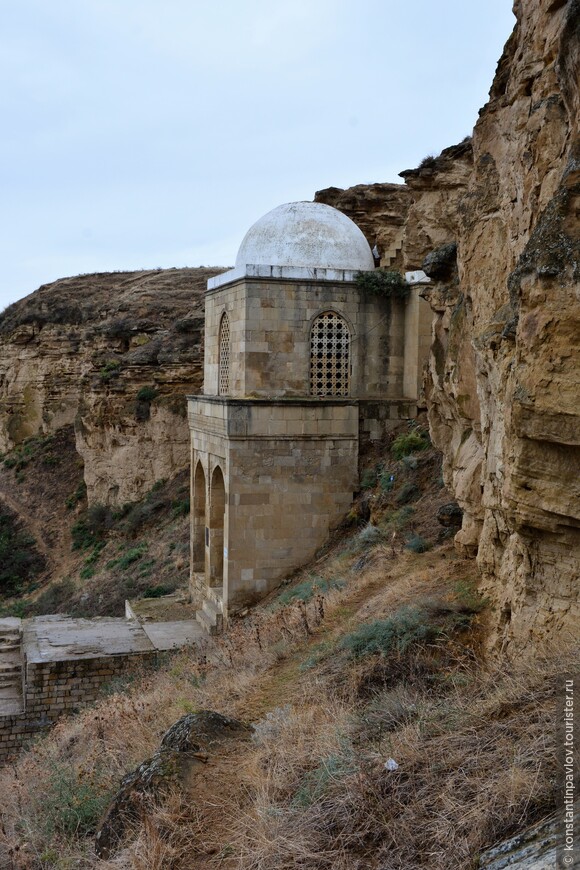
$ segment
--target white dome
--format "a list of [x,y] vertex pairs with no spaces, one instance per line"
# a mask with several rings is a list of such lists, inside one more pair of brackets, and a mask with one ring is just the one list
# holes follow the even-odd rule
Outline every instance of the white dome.
[[374,270],[374,262],[370,247],[363,233],[353,221],[337,209],[324,204],[304,201],[281,205],[264,215],[247,232],[240,246],[236,259],[236,267],[243,267],[249,264],[261,265],[335,269],[340,270]]

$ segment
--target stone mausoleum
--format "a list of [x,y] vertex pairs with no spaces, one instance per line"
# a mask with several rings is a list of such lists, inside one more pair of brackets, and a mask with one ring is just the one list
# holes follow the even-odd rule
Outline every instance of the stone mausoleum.
[[353,221],[334,208],[320,203],[296,202],[277,207],[252,225],[241,243],[234,269],[209,280],[206,297],[204,394],[187,397],[191,439],[191,592],[204,602],[197,619],[211,632],[219,631],[226,617],[265,596],[289,572],[308,561],[349,509],[359,481],[359,450],[362,442],[379,439],[393,424],[415,416],[421,365],[429,343],[430,312],[418,294],[424,273],[408,274],[411,291],[407,300],[391,299],[367,292],[355,283],[355,274],[376,268],[367,239]]

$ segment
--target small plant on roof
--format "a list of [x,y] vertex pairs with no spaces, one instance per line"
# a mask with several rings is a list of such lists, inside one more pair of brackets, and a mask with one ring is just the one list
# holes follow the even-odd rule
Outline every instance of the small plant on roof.
[[403,275],[396,271],[391,271],[379,268],[372,271],[358,272],[355,277],[355,283],[362,290],[386,298],[391,298],[405,300],[409,295],[410,291],[410,287]]

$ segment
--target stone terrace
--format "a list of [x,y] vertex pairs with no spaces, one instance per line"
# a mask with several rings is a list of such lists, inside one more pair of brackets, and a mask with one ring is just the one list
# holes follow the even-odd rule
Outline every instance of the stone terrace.
[[140,623],[136,620],[111,618],[73,619],[63,616],[45,616],[26,620],[14,619],[0,619],[0,762],[14,755],[27,739],[47,731],[61,714],[74,711],[96,700],[103,685],[117,676],[126,674],[146,662],[154,662],[160,652],[195,643],[206,634],[195,620]]

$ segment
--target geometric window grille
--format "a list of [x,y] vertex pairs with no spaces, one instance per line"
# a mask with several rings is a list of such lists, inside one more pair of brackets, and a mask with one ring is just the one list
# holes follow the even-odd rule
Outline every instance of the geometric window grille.
[[319,315],[312,324],[311,337],[310,389],[311,395],[322,396],[347,396],[349,392],[350,354],[350,335],[348,327],[344,319],[334,311],[327,311]]
[[218,391],[219,395],[228,395],[230,390],[230,327],[228,315],[224,313],[220,321],[219,338],[219,354],[218,377]]

